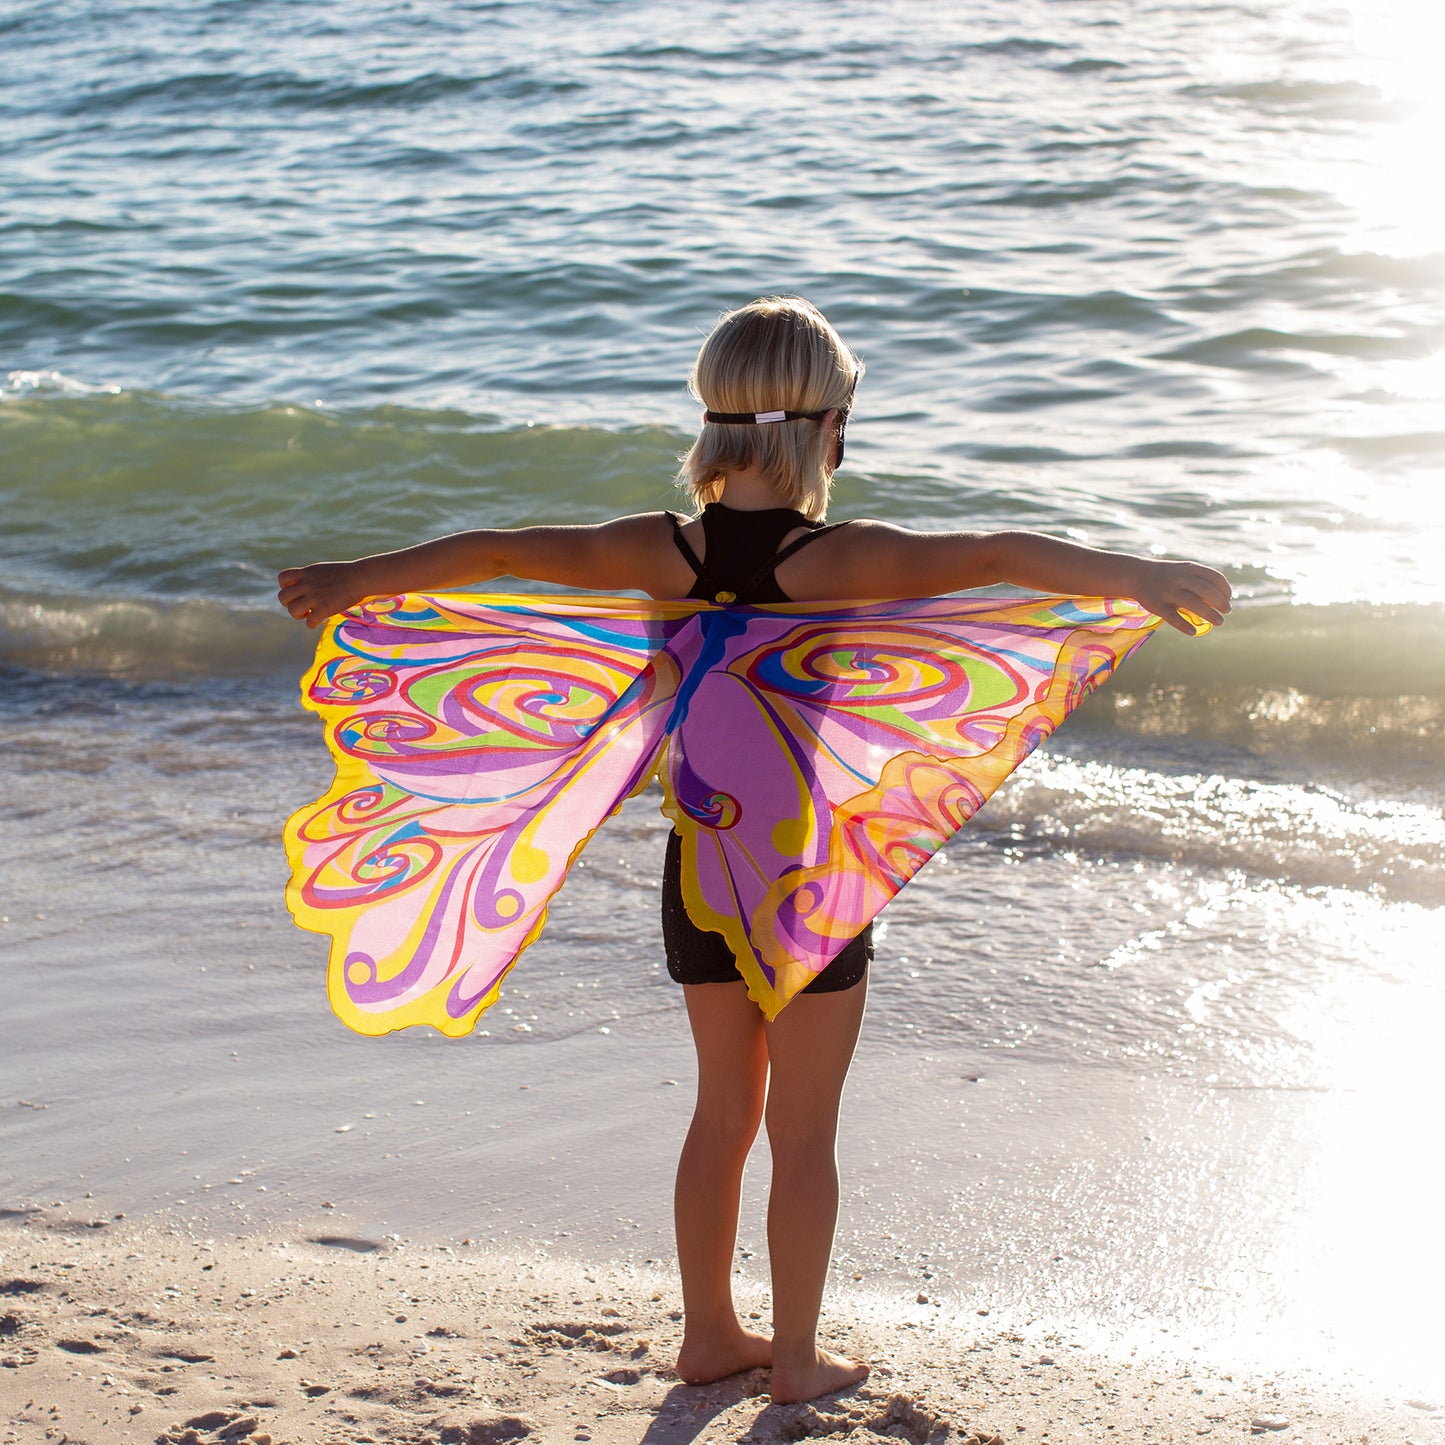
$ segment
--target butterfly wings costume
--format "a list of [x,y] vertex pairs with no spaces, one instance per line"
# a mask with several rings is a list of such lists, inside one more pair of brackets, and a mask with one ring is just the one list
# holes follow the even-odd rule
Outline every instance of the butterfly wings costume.
[[454,1036],[469,1032],[519,955],[541,932],[549,900],[598,826],[656,776],[663,786],[663,809],[682,838],[683,900],[697,926],[726,936],[752,997],[771,1019],[854,937],[1015,768],[1159,622],[1134,604],[1105,599],[978,596],[884,603],[734,607],[593,597],[417,594],[372,600],[329,622],[302,687],[304,704],[322,717],[338,773],[327,794],[288,821],[289,907],[301,927],[332,936],[329,987],[334,1010],[353,1029],[371,1036],[422,1023]]

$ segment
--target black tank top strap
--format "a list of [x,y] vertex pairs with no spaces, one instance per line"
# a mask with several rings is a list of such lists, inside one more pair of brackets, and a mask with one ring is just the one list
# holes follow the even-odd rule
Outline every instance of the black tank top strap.
[[[750,595],[772,576],[779,565],[806,546],[829,534],[849,525],[849,521],[844,521],[827,525],[816,523],[806,524],[813,528],[785,546],[764,563],[748,582],[743,590],[743,595]],[[679,539],[685,547],[685,541],[679,535]]]
[[671,522],[673,539],[675,545],[688,563],[696,577],[701,581],[707,580],[706,565],[699,559],[682,531],[682,519],[675,513],[669,511],[665,513]]

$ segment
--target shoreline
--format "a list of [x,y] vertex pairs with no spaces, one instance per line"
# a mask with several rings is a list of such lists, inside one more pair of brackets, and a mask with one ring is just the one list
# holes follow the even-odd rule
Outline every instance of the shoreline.
[[[680,1298],[671,1271],[502,1254],[489,1247],[346,1235],[326,1216],[232,1239],[207,1238],[162,1215],[138,1221],[90,1218],[62,1208],[0,1214],[0,1441],[4,1445],[250,1442],[254,1445],[484,1445],[513,1440],[589,1442],[593,1445],[762,1445],[802,1439],[909,1440],[930,1445],[1106,1440],[1151,1445],[1255,1435],[1320,1445],[1432,1445],[1445,1439],[1445,1409],[1358,1393],[1311,1374],[1248,1376],[1195,1361],[1106,1358],[1065,1337],[915,1309],[857,1292],[834,1292],[824,1311],[824,1342],[873,1363],[865,1385],[806,1405],[772,1406],[764,1371],[751,1371],[708,1386],[683,1386],[670,1370],[681,1337]],[[745,1286],[746,1307],[766,1319],[766,1292]]]

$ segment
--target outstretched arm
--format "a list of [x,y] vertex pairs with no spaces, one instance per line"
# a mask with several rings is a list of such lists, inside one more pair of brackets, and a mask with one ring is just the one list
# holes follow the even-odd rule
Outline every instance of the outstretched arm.
[[869,523],[860,528],[853,581],[855,596],[930,596],[1003,582],[1050,593],[1131,598],[1181,632],[1192,635],[1196,629],[1181,613],[1186,611],[1217,625],[1230,610],[1231,587],[1222,573],[1198,563],[1157,559],[1095,549],[1033,532],[963,533],[921,533],[883,523]]
[[515,529],[482,529],[454,534],[411,547],[349,561],[316,563],[278,573],[278,599],[290,614],[313,628],[364,599],[411,591],[444,591],[509,576],[591,589],[635,588],[649,543],[655,544],[657,518],[643,514],[596,525],[544,526]]

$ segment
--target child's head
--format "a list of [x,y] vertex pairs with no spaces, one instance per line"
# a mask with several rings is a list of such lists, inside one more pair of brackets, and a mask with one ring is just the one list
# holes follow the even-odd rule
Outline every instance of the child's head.
[[[817,308],[799,297],[768,297],[724,315],[701,348],[690,379],[690,389],[708,411],[733,414],[784,411],[819,413],[835,408],[845,413],[864,367]],[[826,509],[837,433],[812,418],[729,425],[704,421],[697,439],[681,463],[677,481],[699,505],[719,499],[726,473],[754,466],[778,488],[780,503],[816,517]]]

